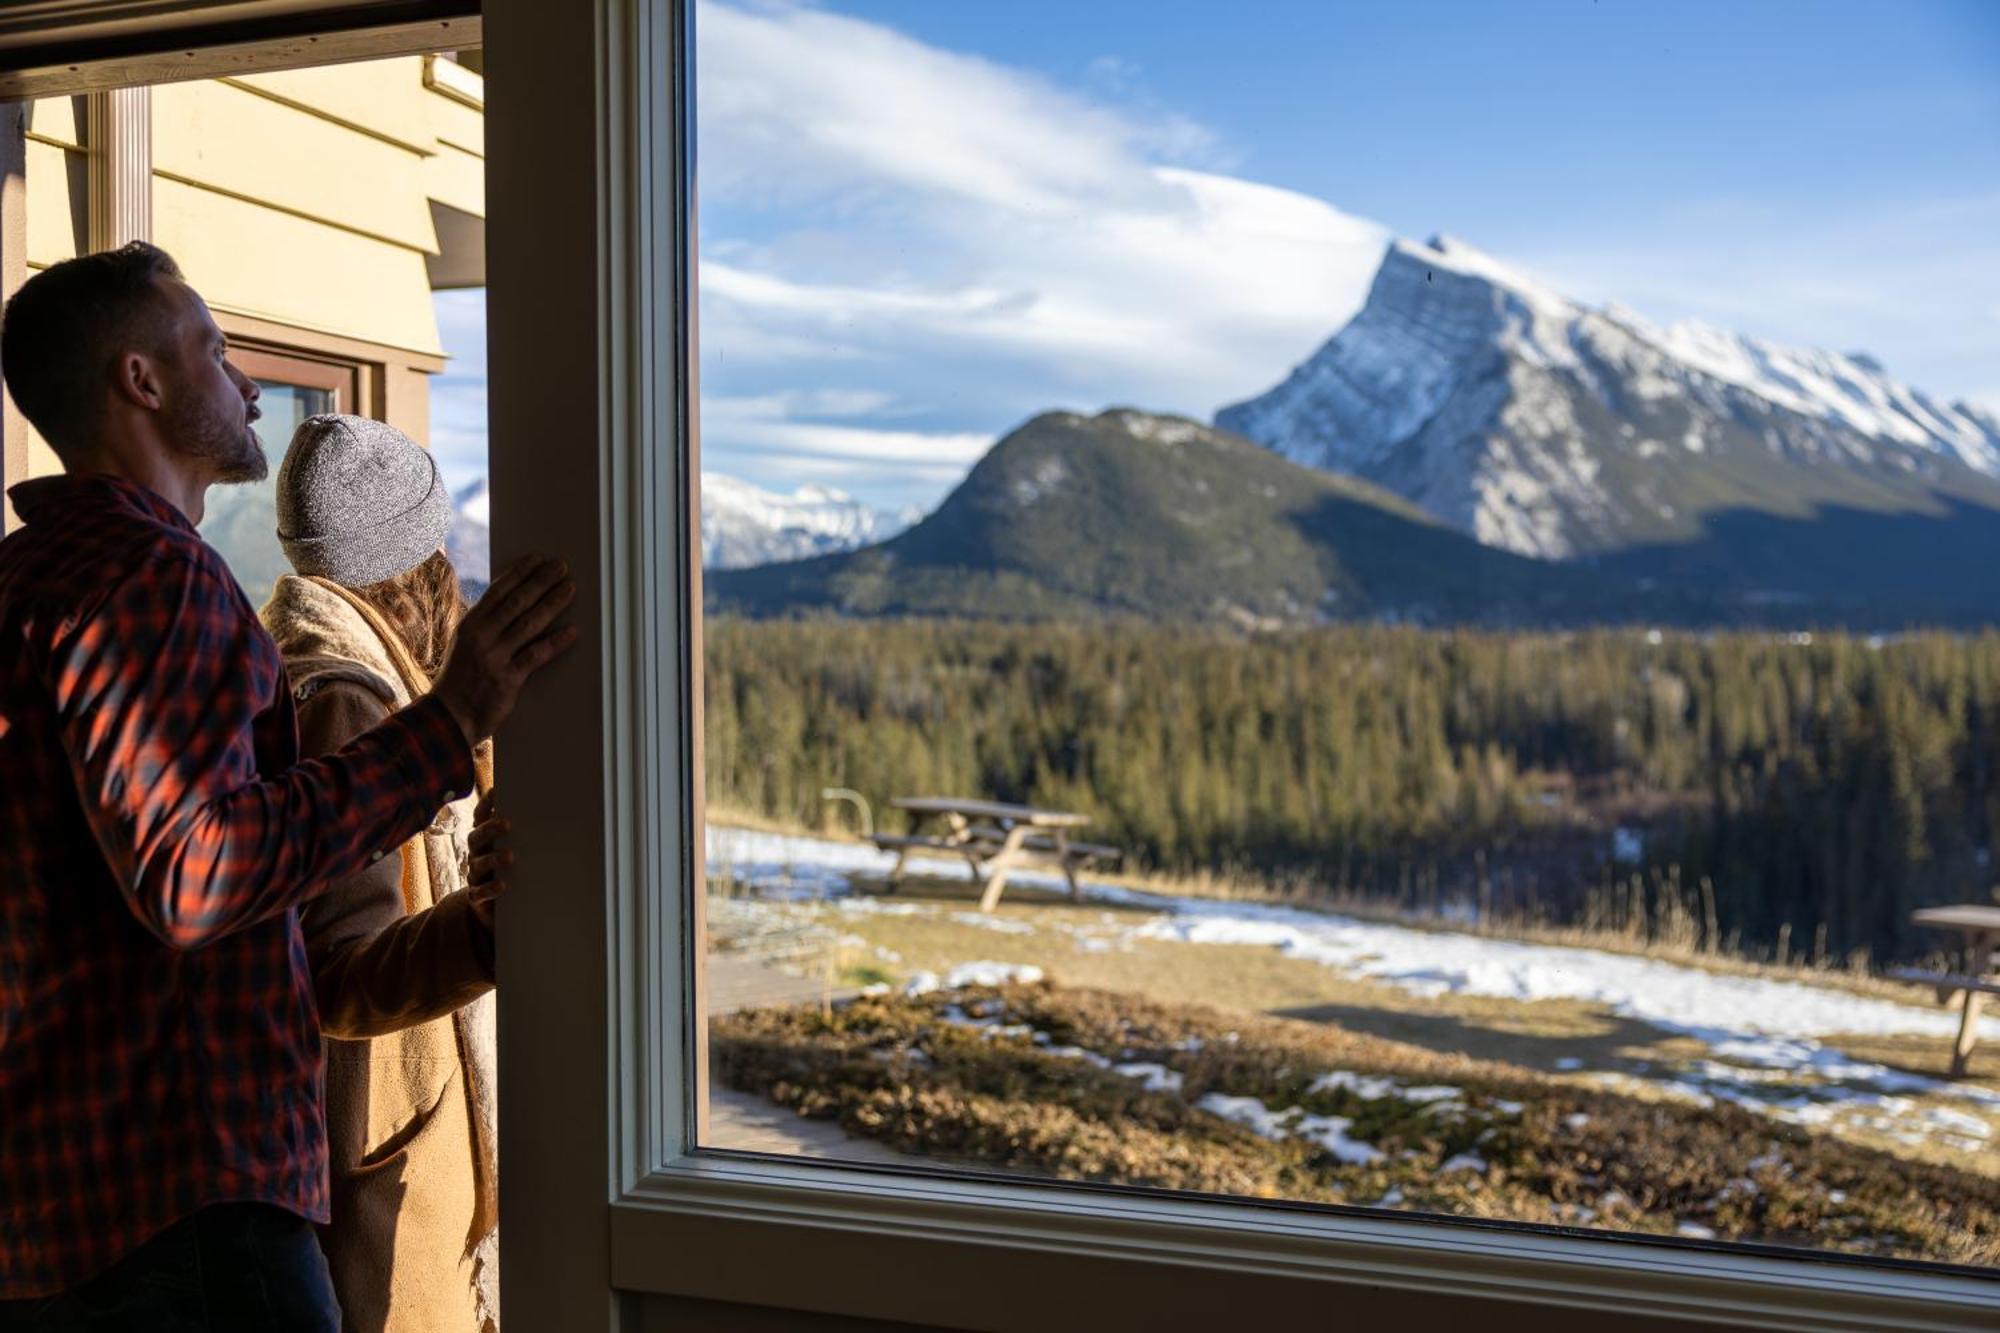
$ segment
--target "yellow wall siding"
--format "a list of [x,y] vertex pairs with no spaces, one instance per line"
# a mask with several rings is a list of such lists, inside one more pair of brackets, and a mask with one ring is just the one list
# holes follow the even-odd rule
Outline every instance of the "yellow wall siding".
[[42,268],[78,254],[80,245],[87,243],[87,192],[84,153],[33,140],[26,142],[27,219],[26,258],[30,268]]
[[434,156],[427,160],[426,186],[431,199],[479,219],[485,216],[484,179],[484,109],[468,104],[467,98],[483,100],[483,77],[452,62],[436,59],[425,65],[430,94],[425,102],[435,140]]
[[162,178],[154,180],[154,239],[178,259],[192,284],[215,306],[262,318],[432,354],[441,352],[423,253]]
[[83,143],[83,130],[78,109],[81,98],[60,97],[37,99],[29,103],[28,120],[28,132],[36,137],[54,141],[67,146],[81,147]]
[[[74,255],[83,241],[87,218],[84,154],[80,151],[81,135],[76,98],[37,99],[28,106],[27,131],[32,136],[25,144],[24,259],[30,272]],[[17,419],[25,440],[26,477],[50,476],[61,471],[60,462],[39,434],[22,419]]]
[[421,55],[376,61],[241,76],[228,80],[359,127],[419,151],[428,151],[434,138],[428,118]]
[[[192,284],[225,316],[251,316],[260,340],[320,346],[326,333],[415,354],[359,354],[378,363],[380,402],[371,406],[421,439],[427,435],[429,375],[440,349],[426,261],[439,247],[431,201],[476,218],[485,214],[483,114],[469,102],[484,93],[478,75],[453,68],[448,93],[427,86],[422,56],[153,87],[151,104],[154,177],[152,239],[177,258]],[[87,187],[82,98],[49,98],[29,104],[23,255],[31,271],[72,256],[87,242]],[[30,477],[60,470],[53,452],[29,431],[26,460]]]
[[424,192],[429,198],[475,217],[485,217],[484,160],[447,145],[440,145],[439,152],[424,163]]
[[30,427],[28,431],[28,443],[27,458],[28,466],[27,477],[31,478],[56,475],[63,470],[60,461],[39,434]]
[[485,153],[483,112],[440,92],[432,91],[426,99],[431,131],[436,140],[482,157]]
[[426,158],[418,153],[236,87],[213,81],[160,86],[152,92],[154,170],[341,225],[401,246],[435,252],[436,240],[425,195]]

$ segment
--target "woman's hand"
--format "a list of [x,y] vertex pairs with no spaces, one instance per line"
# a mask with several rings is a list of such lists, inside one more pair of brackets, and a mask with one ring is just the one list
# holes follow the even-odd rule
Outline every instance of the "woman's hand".
[[467,892],[470,896],[470,909],[485,929],[492,930],[494,922],[494,903],[506,887],[506,873],[513,865],[513,851],[498,845],[511,830],[511,821],[498,812],[495,793],[490,791],[476,806],[474,827],[468,838],[469,859]]

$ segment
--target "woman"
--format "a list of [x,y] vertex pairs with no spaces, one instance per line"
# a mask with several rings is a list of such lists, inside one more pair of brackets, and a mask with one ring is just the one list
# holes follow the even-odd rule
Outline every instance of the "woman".
[[[333,1217],[322,1238],[348,1330],[447,1333],[498,1329],[497,1208],[492,899],[508,855],[492,848],[505,823],[492,816],[490,752],[475,752],[479,796],[444,808],[426,832],[309,903],[301,914],[327,1046],[327,1102]],[[467,603],[442,547],[453,514],[430,453],[386,424],[331,414],[306,419],[292,439],[277,480],[278,536],[298,575],[281,577],[262,617],[285,656],[305,754],[330,752],[428,691]]]

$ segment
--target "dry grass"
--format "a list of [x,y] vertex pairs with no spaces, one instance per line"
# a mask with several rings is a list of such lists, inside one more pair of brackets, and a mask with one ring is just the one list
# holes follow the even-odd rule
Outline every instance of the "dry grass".
[[[922,970],[941,972],[970,958],[1040,966],[1061,983],[1171,1003],[1208,1004],[1237,1012],[1301,1019],[1416,1046],[1446,1057],[1471,1052],[1578,1086],[1594,1086],[1605,1076],[1628,1075],[1618,1091],[1643,1100],[1667,1097],[1652,1081],[1672,1077],[1710,1054],[1700,1042],[1609,1013],[1602,1005],[1572,1000],[1524,1001],[1458,993],[1424,997],[1387,983],[1363,979],[1270,949],[1130,938],[1128,928],[1152,914],[1142,909],[1071,905],[1065,897],[1038,891],[1012,892],[992,919],[976,916],[975,889],[965,882],[916,879],[888,901],[923,908],[914,914],[842,913],[839,928],[848,934],[846,985],[898,981]],[[1931,1133],[1911,1134],[1901,1118],[1844,1116],[1816,1131],[1915,1162],[1955,1166],[2000,1179],[2000,1152],[1971,1150]],[[1835,1049],[1904,1071],[1935,1078],[1944,1076],[1950,1057],[1944,1037],[1828,1037]],[[1975,1055],[1972,1080],[2000,1092],[2000,1044],[1987,1043]],[[1939,1110],[1977,1110],[1944,1095],[1915,1096],[1913,1115]],[[1115,947],[1094,950],[1084,946],[1093,935]]]
[[[1077,935],[1106,922],[1131,924],[1149,913],[1099,904],[1073,906],[1062,895],[1034,889],[1009,890],[994,919],[1035,929],[1032,934],[1009,934],[952,920],[951,909],[974,910],[978,889],[965,882],[914,876],[888,901],[920,903],[945,910],[913,916],[857,915],[844,927],[899,956],[904,970],[941,970],[971,957],[1042,966],[1071,984],[1137,993],[1171,1001],[1219,1003],[1233,1009],[1315,1018],[1443,1051],[1475,1049],[1497,1058],[1551,1072],[1559,1060],[1580,1059],[1591,1069],[1631,1068],[1695,1056],[1701,1047],[1648,1025],[1608,1015],[1599,1005],[1567,1000],[1520,1001],[1476,995],[1417,996],[1393,985],[1345,976],[1333,969],[1264,949],[1133,939],[1128,951],[1090,952]],[[1828,1038],[1828,1044],[1905,1072],[1943,1078],[1949,1066],[1950,1040],[1944,1037],[1856,1037]],[[1855,989],[1812,969],[1742,965],[1743,974]],[[1976,1048],[1970,1078],[2000,1090],[2000,1043]],[[1926,988],[1884,985],[1865,994],[1934,1008],[1934,993]]]
[[[823,1017],[817,1009],[764,1011],[716,1020],[710,1045],[717,1079],[909,1152],[944,1154],[1062,1178],[1368,1206],[1386,1200],[1430,1212],[1663,1233],[1691,1223],[1722,1237],[1982,1265],[2000,1263],[2000,1182],[1953,1168],[1900,1161],[1878,1151],[1792,1129],[1727,1105],[1701,1110],[1585,1088],[1511,1064],[1470,1058],[1320,1023],[1250,1015],[1124,993],[1043,984],[918,998],[864,998]],[[1349,1165],[1305,1138],[1265,1138],[1193,1105],[1210,1091],[1350,1120],[1349,1135],[1381,1150],[1381,1160]],[[1310,1088],[1316,1076],[1340,1070],[1459,1089],[1447,1103]],[[1146,1092],[1138,1082],[1056,1049],[1072,1045],[1113,1061],[1155,1061],[1181,1074],[1182,1092]],[[957,1005],[995,1024],[1024,1025],[1040,1037],[953,1022]],[[1443,1163],[1476,1152],[1485,1169],[1441,1172]]]

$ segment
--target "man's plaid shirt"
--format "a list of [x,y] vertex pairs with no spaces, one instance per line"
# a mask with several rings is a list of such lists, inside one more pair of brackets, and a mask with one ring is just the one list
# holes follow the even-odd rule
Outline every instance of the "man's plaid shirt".
[[25,526],[0,542],[0,1299],[53,1293],[99,1272],[162,1228],[209,1202],[263,1200],[320,1222],[328,1218],[321,1042],[296,905],[414,835],[473,782],[469,749],[444,707],[427,699],[325,759],[299,762],[296,720],[279,653],[228,570],[178,510],[141,486],[100,476],[24,482],[10,492]]

